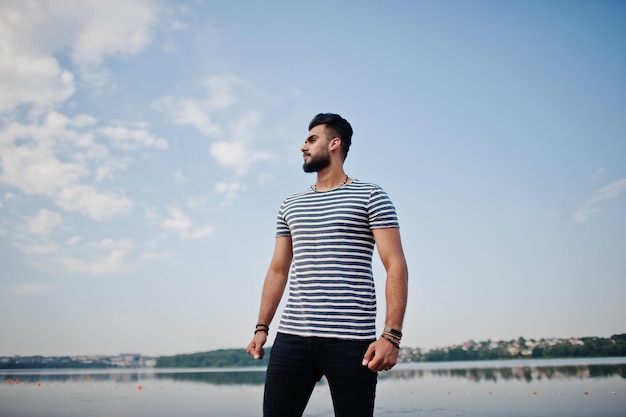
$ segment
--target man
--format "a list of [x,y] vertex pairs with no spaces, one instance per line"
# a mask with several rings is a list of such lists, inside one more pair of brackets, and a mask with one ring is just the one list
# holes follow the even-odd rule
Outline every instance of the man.
[[[302,148],[304,172],[317,172],[316,183],[305,191],[285,199],[277,215],[277,234],[274,253],[265,279],[258,322],[247,351],[257,359],[262,359],[270,325],[289,279],[289,296],[278,327],[278,332],[272,348],[267,371],[263,407],[264,417],[301,417],[316,383],[324,375],[328,382],[336,416],[373,416],[377,371],[392,369],[397,361],[407,298],[408,272],[403,252],[395,209],[385,192],[379,186],[352,179],[345,174],[343,166],[350,146],[353,131],[349,123],[338,114],[322,113],[314,117],[309,126],[309,133]],[[387,274],[385,293],[387,306],[385,328],[380,337],[376,338],[376,301],[371,261],[375,243]]]

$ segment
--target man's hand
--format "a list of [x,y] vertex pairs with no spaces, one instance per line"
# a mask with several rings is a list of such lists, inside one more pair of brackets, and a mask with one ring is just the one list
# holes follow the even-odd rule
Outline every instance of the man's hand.
[[367,367],[374,372],[391,369],[392,367],[396,365],[399,352],[399,348],[384,338],[380,338],[371,344],[366,352],[363,359],[362,365]]
[[267,340],[267,334],[263,331],[259,331],[255,333],[255,334],[252,340],[249,344],[247,348],[247,353],[254,357],[254,359],[259,360],[263,359],[264,355],[264,351],[263,347]]

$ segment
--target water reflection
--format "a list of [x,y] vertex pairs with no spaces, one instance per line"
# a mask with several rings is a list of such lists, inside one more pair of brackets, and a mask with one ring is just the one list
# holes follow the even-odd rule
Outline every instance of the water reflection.
[[[506,362],[498,361],[493,366],[485,365],[478,367],[471,363],[405,364],[390,372],[379,373],[380,380],[398,379],[403,380],[426,379],[449,379],[464,380],[477,383],[488,381],[494,382],[503,381],[519,381],[528,383],[545,380],[606,378],[617,377],[626,378],[626,363],[608,364],[546,365],[523,365],[507,366]],[[3,380],[8,382],[39,383],[138,383],[151,379],[218,385],[263,385],[265,378],[265,373],[263,368],[237,370],[236,368],[227,370],[211,369],[167,370],[163,369],[99,371],[4,371],[0,372]]]
[[[391,417],[412,416],[467,417],[532,416],[555,417],[623,417],[626,406],[626,357],[610,361],[514,361],[419,363],[401,364],[389,372],[381,372],[377,395],[376,415]],[[0,415],[16,417],[108,417],[118,415],[131,415],[139,417],[203,417],[208,416],[231,417],[250,417],[261,413],[265,372],[263,368],[204,369],[34,370],[0,371]],[[307,416],[322,417],[333,415],[329,385],[323,380],[317,386],[307,408]]]
[[593,365],[534,366],[467,368],[413,369],[396,370],[389,373],[380,374],[380,378],[409,379],[417,379],[437,377],[443,378],[462,379],[474,382],[490,381],[494,382],[503,381],[522,381],[530,383],[535,381],[561,379],[578,379],[619,377],[626,378],[626,364],[595,364]]
[[5,371],[1,372],[4,381],[10,384],[31,383],[43,382],[50,383],[107,383],[111,382],[116,383],[134,383],[146,378],[146,374],[137,372],[125,373],[110,372],[104,373],[97,373],[73,372],[68,370],[62,373],[52,373],[32,371],[33,372],[21,371],[13,373]]
[[164,370],[146,370],[139,371],[130,369],[125,371],[117,370],[96,371],[92,373],[84,371],[74,371],[66,370],[57,372],[19,371],[1,371],[2,380],[10,384],[63,383],[78,383],[85,384],[108,383],[120,384],[144,382],[151,379],[164,380],[170,380],[176,382],[183,382],[204,383],[216,385],[260,385],[265,383],[265,369],[247,370],[242,371],[232,370],[218,371],[214,369],[199,369],[178,371]]
[[186,372],[176,373],[159,373],[154,376],[159,379],[170,379],[179,382],[188,382],[207,383],[215,385],[262,385],[265,381],[265,371],[251,371],[243,372],[231,371],[229,372],[196,372],[190,373]]

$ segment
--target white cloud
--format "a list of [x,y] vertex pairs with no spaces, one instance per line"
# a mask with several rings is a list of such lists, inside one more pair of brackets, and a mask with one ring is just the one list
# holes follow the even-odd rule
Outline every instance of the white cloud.
[[573,217],[576,222],[586,222],[595,214],[601,210],[602,204],[609,200],[619,197],[622,193],[626,192],[626,178],[618,180],[601,188],[592,194],[592,195],[582,206],[582,207],[575,212]]
[[73,236],[66,239],[62,244],[58,244],[40,235],[38,240],[32,240],[22,237],[21,241],[15,240],[11,242],[19,251],[35,260],[38,267],[49,269],[60,267],[66,271],[99,275],[116,272],[125,268],[129,256],[133,251],[134,244],[130,238],[118,239],[109,238],[94,242],[81,243],[84,239],[80,236]]
[[3,198],[4,202],[8,202],[13,201],[18,199],[17,196],[13,193],[9,192],[5,193],[5,194]]
[[211,156],[213,156],[221,166],[232,169],[239,175],[246,173],[252,164],[259,161],[271,159],[271,154],[267,152],[263,151],[249,149],[244,143],[240,142],[217,141],[211,144],[210,151]]
[[209,225],[198,227],[194,227],[192,221],[178,208],[171,207],[167,209],[170,216],[161,222],[161,226],[170,231],[176,232],[181,237],[187,239],[195,239],[205,237],[213,232],[213,227]]
[[65,243],[69,246],[76,246],[82,240],[82,236],[73,236],[69,238],[68,238]]
[[195,239],[202,238],[209,235],[213,233],[214,229],[212,226],[208,225],[201,227],[189,231],[183,234],[182,237],[191,239]]
[[235,87],[246,84],[244,81],[233,75],[226,74],[224,75],[211,75],[204,78],[201,84],[207,88],[209,95],[207,102],[207,108],[211,110],[218,110],[228,108],[237,101],[233,89]]
[[88,253],[81,256],[63,256],[56,259],[68,272],[85,273],[96,275],[101,275],[116,272],[123,269],[125,258],[133,251],[133,242],[129,239],[124,239],[118,240],[110,239],[106,239],[93,244],[87,245]]
[[152,37],[152,30],[160,11],[157,3],[149,0],[113,0],[107,1],[89,0],[39,1],[6,0],[0,3],[0,38],[3,42],[0,51],[0,82],[3,92],[0,96],[0,112],[11,110],[22,104],[29,104],[38,108],[49,109],[69,98],[75,92],[74,77],[70,70],[61,68],[55,54],[68,52],[78,72],[85,79],[100,83],[106,72],[99,67],[105,57],[110,56],[135,54],[147,45]]
[[154,223],[158,223],[162,220],[157,209],[155,208],[146,208],[144,211],[144,215],[146,219],[150,222]]
[[[117,175],[127,169],[130,161],[129,152],[146,149],[167,150],[168,141],[149,132],[145,126],[128,127],[121,123],[102,123],[91,115],[81,114],[71,117],[58,110],[72,98],[78,87],[94,87],[88,83],[102,84],[109,81],[104,63],[106,58],[136,54],[151,41],[153,28],[160,12],[157,2],[150,0],[83,0],[41,1],[5,0],[0,3],[0,178],[0,185],[11,189],[3,194],[5,203],[11,202],[19,210],[18,203],[41,204],[38,200],[43,196],[58,208],[71,213],[79,213],[99,222],[131,211],[134,204],[124,191],[106,182],[118,180]],[[120,270],[132,250],[132,242],[127,239],[82,244],[83,237],[77,235],[66,237],[61,244],[47,238],[61,222],[61,214],[52,209],[42,209],[26,223],[27,237],[19,226],[9,225],[1,229],[12,245],[40,266],[60,265],[68,271],[99,274]],[[71,217],[63,217],[71,231]],[[25,287],[16,291],[30,291]]]
[[208,136],[218,136],[221,132],[221,128],[213,120],[212,115],[231,106],[237,101],[234,89],[236,87],[246,85],[246,83],[233,75],[223,74],[225,75],[211,75],[206,77],[201,81],[201,85],[207,90],[207,97],[199,99],[195,98],[179,98],[167,96],[161,98],[153,104],[153,108],[158,111],[168,114],[174,123],[191,126]]
[[27,228],[30,233],[42,235],[48,235],[61,221],[61,217],[58,213],[45,209],[40,209],[37,215],[28,220]]
[[192,227],[192,223],[189,219],[181,210],[174,208],[169,208],[169,218],[168,218],[162,222],[162,226],[169,230],[178,231],[182,231],[187,230]]
[[214,123],[210,115],[210,110],[206,101],[193,99],[179,99],[171,97],[164,97],[154,102],[152,107],[156,110],[167,114],[174,123],[182,125],[188,125],[195,128],[205,135],[210,136],[215,136],[220,134],[220,129],[218,125]]
[[29,255],[47,255],[54,254],[58,253],[59,249],[57,245],[51,242],[41,242],[31,243],[19,242],[15,241],[11,243],[23,253]]
[[196,209],[202,207],[206,205],[208,201],[208,197],[204,196],[186,196],[185,199],[188,207],[192,209]]
[[[75,90],[73,82],[73,75],[68,71],[61,69],[56,61],[49,57],[33,57],[16,54],[10,48],[0,48],[0,83],[2,87],[2,94],[0,94],[0,112],[9,111],[22,104],[30,104],[36,107],[49,108],[63,102],[74,94]],[[4,37],[0,33],[0,38]]]
[[141,259],[145,261],[150,261],[168,259],[171,255],[171,254],[167,252],[145,252],[141,254]]
[[[248,83],[232,75],[213,75],[205,77],[202,82],[207,91],[207,97],[203,99],[164,97],[153,103],[153,109],[167,114],[174,123],[191,126],[213,140],[210,146],[210,154],[222,167],[234,170],[236,174],[241,175],[247,172],[252,164],[272,157],[270,153],[263,150],[255,149],[252,145],[259,129],[260,113],[253,110],[240,110],[237,105],[242,101],[240,97],[254,90]],[[229,123],[220,123],[223,118],[233,120]],[[233,114],[241,114],[233,118]]]
[[44,284],[40,283],[32,282],[34,283],[28,283],[18,284],[13,286],[8,290],[12,293],[16,295],[27,295],[39,293],[49,291],[50,287]]
[[[80,163],[73,161],[62,161],[56,157],[54,137],[59,138],[58,132],[49,126],[28,126],[12,123],[0,132],[0,165],[2,169],[0,176],[0,182],[13,186],[28,194],[49,194],[51,189],[55,190],[77,182],[83,177],[88,175],[88,169]],[[66,137],[64,141],[70,139]]]
[[230,123],[230,139],[233,141],[247,144],[254,139],[254,137],[258,135],[258,125],[261,117],[258,111],[247,111],[238,118],[234,120]]
[[166,140],[156,136],[145,130],[139,129],[129,129],[125,127],[117,126],[108,126],[97,130],[99,133],[110,139],[112,144],[117,148],[128,151],[140,148],[147,148],[152,147],[163,150],[168,149],[168,144]]
[[70,97],[75,92],[73,74],[60,66],[53,53],[62,43],[53,33],[45,34],[51,23],[46,21],[47,5],[43,3],[9,0],[0,3],[0,37],[2,44],[0,51],[0,83],[2,90],[0,97],[0,112],[9,111],[21,105],[26,104],[48,109]]
[[116,178],[116,173],[126,170],[129,164],[130,159],[126,157],[120,157],[114,158],[110,157],[99,161],[97,165],[93,169],[92,175],[95,182],[98,183],[102,182],[106,180],[112,180]]
[[236,169],[239,171],[243,170],[246,166],[241,162],[245,161],[246,151],[244,144],[242,143],[223,141],[218,141],[211,144],[210,153],[218,162],[222,166]]
[[[166,140],[150,132],[145,123],[104,122],[90,115],[68,116],[70,109],[76,109],[82,102],[70,102],[78,88],[93,88],[111,82],[106,64],[108,58],[137,54],[150,43],[162,11],[159,0],[69,0],[57,1],[35,0],[5,0],[0,3],[0,188],[4,194],[4,208],[11,202],[18,214],[24,207],[20,203],[43,207],[41,196],[51,202],[55,208],[41,210],[33,217],[26,219],[25,228],[4,218],[0,231],[15,248],[32,258],[33,264],[40,266],[60,266],[70,271],[97,274],[119,271],[134,250],[130,239],[104,240],[96,244],[83,242],[83,236],[69,234],[56,243],[48,238],[64,220],[64,231],[75,232],[70,217],[61,212],[79,213],[93,220],[102,221],[132,211],[134,203],[121,186],[120,176],[128,167],[131,161],[130,153],[147,149],[164,150],[169,147]],[[207,228],[190,228],[183,234],[193,237],[207,234]]]
[[100,65],[105,56],[116,55],[132,55],[143,49],[150,41],[152,37],[152,27],[156,23],[159,10],[158,4],[154,1],[146,0],[109,0],[105,2],[97,0],[86,1],[82,0],[66,1],[58,3],[60,15],[75,19],[78,26],[78,34],[72,48],[72,57],[74,61],[83,66],[93,67]]
[[225,182],[221,181],[216,183],[214,187],[214,191],[219,194],[223,195],[227,199],[234,199],[238,194],[240,192],[246,189],[245,185],[239,182]]
[[[23,104],[32,105],[31,116],[46,114],[42,123],[37,123],[37,116],[31,126],[9,121],[0,133],[0,182],[13,187],[28,195],[44,195],[66,210],[80,212],[97,220],[102,220],[129,210],[133,203],[119,192],[101,191],[89,182],[92,176],[98,181],[112,177],[113,172],[125,169],[127,163],[119,158],[111,158],[107,149],[93,141],[93,132],[77,130],[96,124],[96,119],[87,115],[80,115],[71,119],[50,109],[65,101],[75,93],[74,78],[70,70],[61,68],[55,54],[69,50],[74,63],[83,71],[94,71],[105,56],[136,53],[148,43],[157,8],[152,1],[119,0],[110,2],[76,0],[63,2],[25,1],[5,1],[0,4],[0,37],[3,41],[0,51],[0,112],[10,111]],[[166,149],[167,142],[145,131],[110,126],[100,129],[101,133],[112,139],[112,144],[127,150],[143,146]],[[93,173],[89,165],[96,162]],[[124,12],[119,11],[122,4]]]
[[269,173],[259,173],[257,176],[258,180],[260,184],[264,184],[274,177],[274,175]]
[[94,140],[94,135],[90,128],[79,128],[75,126],[90,126],[91,120],[87,115],[71,119],[52,111],[44,118],[43,122],[26,125],[15,122],[9,123],[0,133],[0,183],[13,187],[27,195],[43,195],[65,210],[79,212],[97,220],[103,220],[128,211],[132,208],[132,201],[121,193],[99,189],[91,182],[111,175],[112,171],[124,169],[126,165],[121,159],[112,157],[107,148]]
[[183,183],[187,181],[187,180],[183,172],[179,170],[174,173],[174,180],[178,183]]
[[56,196],[56,203],[62,208],[68,211],[76,211],[89,216],[98,221],[106,220],[116,215],[130,211],[133,206],[133,202],[128,198],[118,193],[104,191],[100,191],[89,185],[74,185],[60,190],[59,190]]
[[240,175],[246,173],[251,165],[259,161],[271,159],[271,154],[265,151],[252,148],[250,145],[255,132],[258,128],[258,123],[260,119],[258,112],[250,111],[244,114],[232,122],[229,127],[229,137],[227,140],[217,141],[211,144],[210,153],[223,167],[230,168]]

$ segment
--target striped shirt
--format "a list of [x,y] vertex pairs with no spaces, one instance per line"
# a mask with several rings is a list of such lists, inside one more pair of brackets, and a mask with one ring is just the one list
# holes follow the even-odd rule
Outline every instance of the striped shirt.
[[384,190],[377,185],[355,181],[330,191],[318,192],[311,189],[284,199],[277,216],[277,237],[291,236],[293,251],[288,299],[279,324],[278,332],[304,336],[312,336],[359,340],[370,340],[375,338],[376,298],[372,269],[372,256],[375,243],[371,229],[399,227],[395,208]]

